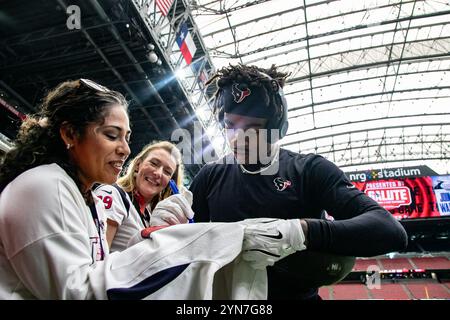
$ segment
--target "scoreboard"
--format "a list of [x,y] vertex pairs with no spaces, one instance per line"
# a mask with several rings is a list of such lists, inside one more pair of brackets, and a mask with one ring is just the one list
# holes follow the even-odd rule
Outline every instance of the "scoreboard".
[[350,172],[346,174],[354,185],[389,211],[399,220],[404,219],[439,217],[450,216],[450,175],[437,175],[430,168],[423,166],[418,167],[400,168],[373,170],[357,172]]

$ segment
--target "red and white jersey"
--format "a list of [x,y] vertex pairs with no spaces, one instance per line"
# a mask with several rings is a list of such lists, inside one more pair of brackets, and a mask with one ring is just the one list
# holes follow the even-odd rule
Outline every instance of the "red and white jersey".
[[117,231],[111,245],[110,252],[121,251],[127,248],[128,241],[137,233],[149,226],[143,222],[137,210],[133,205],[131,200],[127,193],[124,192],[126,199],[129,203],[130,206],[128,211],[117,188],[111,185],[101,185],[95,189],[94,193],[104,202],[105,214],[108,219],[115,221],[118,225]]
[[[55,164],[38,166],[25,172],[9,183],[0,196],[0,299],[211,299],[215,297],[243,299],[266,298],[266,271],[255,273],[246,262],[240,260],[245,226],[239,223],[198,223],[171,226],[152,233],[150,239],[144,239],[126,250],[109,254],[104,237],[103,203],[97,201],[96,206],[100,222],[100,236],[91,213],[75,183],[62,168]],[[219,275],[226,271],[230,276],[214,277],[220,269]]]

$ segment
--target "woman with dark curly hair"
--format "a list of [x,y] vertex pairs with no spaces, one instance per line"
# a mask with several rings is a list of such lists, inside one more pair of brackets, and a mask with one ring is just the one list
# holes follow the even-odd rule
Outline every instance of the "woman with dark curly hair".
[[77,272],[75,267],[89,266],[104,258],[108,250],[104,240],[105,234],[102,212],[95,209],[98,198],[92,196],[90,189],[95,182],[110,183],[115,182],[130,151],[128,144],[130,132],[127,110],[128,105],[122,94],[108,89],[90,80],[81,80],[63,82],[47,94],[38,113],[27,117],[20,128],[14,147],[6,156],[0,170],[0,267],[2,275],[0,282],[0,298],[63,298],[74,297],[66,285],[72,273]]
[[[21,173],[35,167],[54,163],[63,168],[74,181],[88,203],[93,200],[89,188],[89,181],[85,181],[87,174],[100,175],[109,175],[105,177],[96,177],[114,183],[121,168],[119,164],[125,160],[130,152],[126,139],[129,139],[130,133],[129,128],[116,128],[102,133],[105,139],[120,141],[122,149],[118,150],[120,154],[118,163],[104,163],[98,159],[98,153],[80,152],[85,150],[78,147],[89,137],[85,137],[87,127],[95,123],[104,124],[106,118],[113,109],[120,120],[128,126],[127,103],[122,94],[108,89],[86,79],[64,82],[47,95],[38,114],[28,117],[23,123],[15,142],[15,147],[6,155],[0,171],[0,192]],[[96,172],[85,172],[92,163],[97,163]],[[119,131],[124,138],[119,140]],[[101,132],[92,133],[97,137]]]

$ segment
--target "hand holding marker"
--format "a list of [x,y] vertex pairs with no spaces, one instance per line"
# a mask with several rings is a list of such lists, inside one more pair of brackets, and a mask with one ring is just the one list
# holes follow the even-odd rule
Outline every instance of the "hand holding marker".
[[[171,189],[173,194],[179,194],[179,190],[174,180],[172,178],[169,182],[169,185]],[[194,223],[194,219],[188,219],[189,223]]]

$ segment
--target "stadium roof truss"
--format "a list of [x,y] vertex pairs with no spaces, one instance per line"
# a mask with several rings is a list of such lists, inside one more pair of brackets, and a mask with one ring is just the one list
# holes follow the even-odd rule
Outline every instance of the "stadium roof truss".
[[288,102],[290,128],[282,143],[286,148],[304,153],[312,152],[322,154],[346,170],[350,170],[419,164],[426,164],[439,173],[449,173],[450,145],[450,1],[395,1],[330,1],[306,0],[301,1],[269,0],[249,1],[245,0],[223,1],[198,0],[191,2],[190,8],[212,62],[216,68],[233,63],[254,64],[264,68],[277,64],[280,70],[290,74],[284,90]]
[[[46,91],[62,81],[69,79],[90,78],[125,94],[130,103],[129,113],[133,131],[131,148],[134,155],[143,147],[153,140],[170,139],[175,131],[185,128],[199,143],[199,149],[191,143],[188,151],[195,159],[204,149],[212,149],[209,136],[204,134],[205,128],[210,126],[211,114],[199,119],[197,115],[207,104],[205,93],[197,80],[200,72],[207,72],[212,68],[186,6],[186,0],[175,0],[168,15],[163,15],[152,0],[56,0],[41,2],[9,0],[0,4],[0,86],[1,110],[5,107],[12,112],[1,113],[2,134],[0,138],[0,149],[9,149],[6,133],[11,138],[15,136],[18,126],[12,125],[6,130],[2,127],[19,120],[18,114],[33,113]],[[182,22],[186,22],[197,46],[195,62],[188,68],[174,40]],[[69,27],[71,7],[79,8],[79,27]],[[201,161],[184,162],[190,176],[194,176],[200,168]],[[190,78],[176,74],[183,69],[190,69]],[[200,130],[196,130],[198,121],[202,119]],[[199,137],[195,137],[196,131],[200,131]]]

